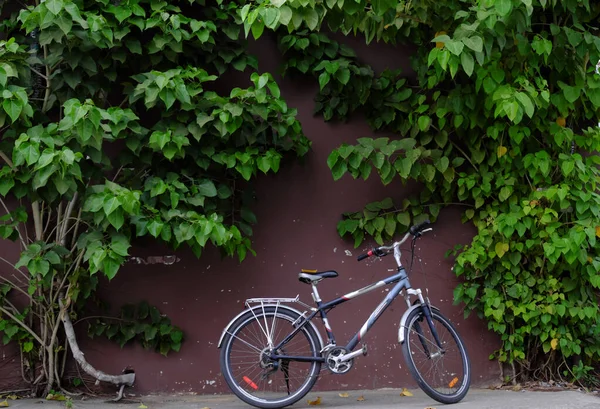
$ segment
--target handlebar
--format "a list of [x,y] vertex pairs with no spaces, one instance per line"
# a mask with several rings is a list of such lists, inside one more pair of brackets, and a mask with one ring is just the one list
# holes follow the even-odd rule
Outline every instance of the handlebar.
[[381,257],[386,255],[397,248],[402,244],[408,239],[410,235],[414,236],[416,238],[421,236],[423,232],[432,230],[431,228],[427,228],[431,223],[428,219],[416,225],[413,225],[405,235],[402,240],[396,242],[389,246],[382,246],[375,248],[371,250],[366,253],[362,254],[357,257],[357,261],[361,261],[367,258],[372,256],[376,256]]

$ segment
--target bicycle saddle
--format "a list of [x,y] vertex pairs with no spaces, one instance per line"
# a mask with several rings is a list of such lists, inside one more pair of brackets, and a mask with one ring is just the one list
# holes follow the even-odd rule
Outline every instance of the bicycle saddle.
[[333,278],[338,276],[338,272],[331,270],[319,272],[316,270],[312,270],[302,269],[298,276],[299,280],[300,281],[307,284],[315,284],[325,278]]

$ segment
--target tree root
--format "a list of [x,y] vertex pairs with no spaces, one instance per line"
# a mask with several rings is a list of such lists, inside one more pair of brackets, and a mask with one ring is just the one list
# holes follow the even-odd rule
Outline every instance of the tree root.
[[96,379],[98,383],[100,381],[114,384],[120,388],[118,399],[122,398],[124,386],[132,386],[135,381],[135,372],[129,371],[120,375],[110,375],[96,369],[86,361],[84,354],[80,349],[77,342],[75,332],[69,314],[62,301],[59,301],[61,312],[61,318],[67,339],[73,356],[83,370],[85,372]]

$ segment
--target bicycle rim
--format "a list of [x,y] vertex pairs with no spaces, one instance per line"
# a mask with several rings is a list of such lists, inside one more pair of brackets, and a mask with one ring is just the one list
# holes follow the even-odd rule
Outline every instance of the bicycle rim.
[[[230,378],[232,388],[237,395],[248,403],[261,407],[282,407],[294,403],[308,392],[316,380],[320,369],[320,364],[316,362],[283,361],[273,362],[267,358],[272,345],[276,345],[294,330],[293,323],[296,319],[283,311],[266,310],[265,313],[258,311],[251,315],[231,331],[225,350],[225,366]],[[310,331],[305,327],[277,352],[281,355],[317,357],[319,352],[319,343]],[[272,337],[272,344],[269,344],[267,336]]]
[[417,311],[408,321],[404,347],[405,357],[413,374],[419,385],[428,395],[442,403],[455,403],[461,400],[467,393],[470,382],[470,371],[468,359],[465,349],[458,335],[450,323],[436,311],[432,311],[432,321],[440,342],[441,349],[436,341],[422,311]]

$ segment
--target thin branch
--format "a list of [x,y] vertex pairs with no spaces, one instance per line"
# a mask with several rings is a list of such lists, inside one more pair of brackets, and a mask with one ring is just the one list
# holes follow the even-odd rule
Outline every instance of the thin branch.
[[37,303],[28,293],[19,286],[15,285],[12,281],[1,275],[0,274],[0,279],[4,280],[7,283],[13,288],[32,300],[32,302]]
[[72,199],[69,203],[66,210],[62,224],[62,228],[60,234],[59,243],[64,246],[66,241],[66,237],[69,223],[69,221],[73,212],[74,207],[78,199],[78,192],[75,193]]
[[466,159],[473,167],[475,170],[479,172],[479,170],[471,160],[469,156],[457,145],[453,142],[451,140],[451,143],[459,152],[463,154],[463,155]]
[[[21,243],[25,249],[27,246],[25,240],[22,235],[20,230],[17,225],[16,231],[18,232]],[[5,200],[0,199],[0,203],[8,215],[9,214],[11,213],[6,204],[4,201]],[[16,221],[11,215],[11,219],[16,223]]]
[[0,158],[2,158],[7,165],[13,170],[15,170],[15,167],[13,163],[9,157],[2,151],[0,151]]
[[82,211],[82,207],[80,207],[78,212],[77,219],[74,225],[74,229],[71,241],[71,243],[70,247],[75,250],[76,246],[78,235],[79,226],[82,221],[81,218]]
[[16,323],[18,324],[31,334],[34,339],[44,348],[47,349],[46,345],[44,343],[40,337],[28,326],[2,306],[0,306],[0,311],[5,314],[9,317]]
[[13,264],[9,261],[2,257],[0,257],[0,261],[2,261],[4,262],[20,273],[26,279],[28,283],[30,278],[30,277],[22,271],[20,270]]
[[35,234],[36,241],[40,241],[43,240],[43,228],[41,218],[39,202],[35,201],[31,204],[34,222]]
[[34,66],[30,66],[30,70],[38,75],[47,81],[48,81],[48,79],[45,75],[38,71],[34,68],[32,67]]

